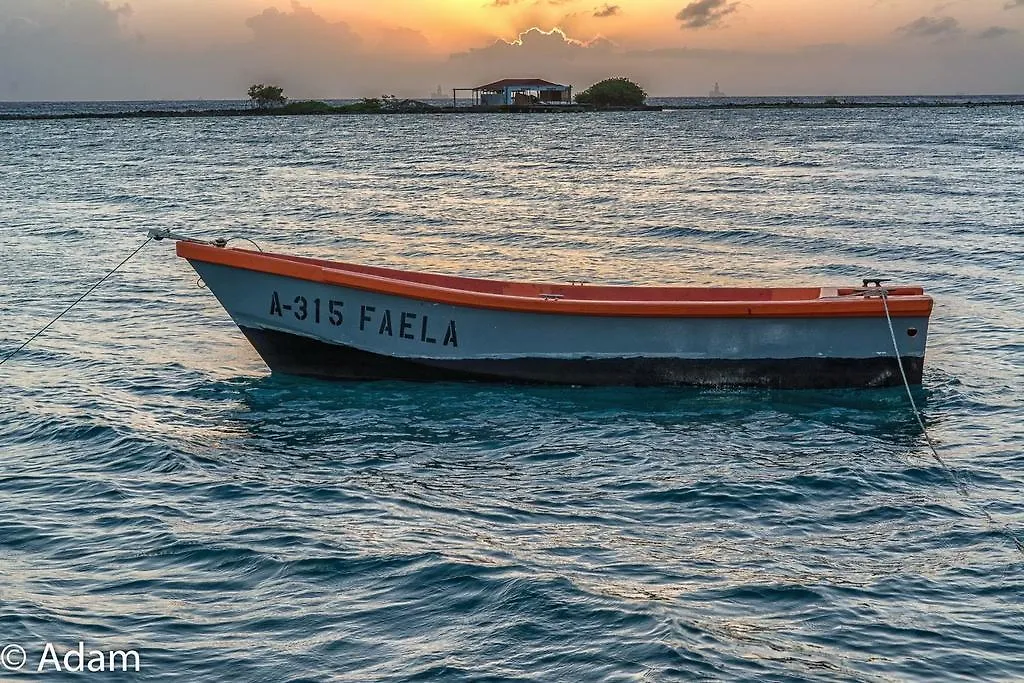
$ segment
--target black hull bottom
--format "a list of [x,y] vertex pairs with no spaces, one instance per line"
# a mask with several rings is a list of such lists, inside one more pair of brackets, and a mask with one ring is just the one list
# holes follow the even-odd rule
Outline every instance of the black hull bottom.
[[[895,358],[885,357],[860,359],[840,358],[759,359],[741,360],[699,360],[663,358],[575,359],[534,358],[466,360],[410,360],[372,353],[292,334],[255,328],[240,328],[273,372],[335,380],[472,381],[603,386],[735,386],[792,389],[809,389],[900,386],[903,382]],[[903,365],[911,384],[921,384],[924,358],[903,357]]]

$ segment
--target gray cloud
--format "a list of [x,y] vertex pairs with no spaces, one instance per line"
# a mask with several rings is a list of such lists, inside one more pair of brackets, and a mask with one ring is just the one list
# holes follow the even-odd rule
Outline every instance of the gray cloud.
[[695,29],[715,26],[719,25],[726,16],[737,11],[740,3],[729,0],[695,0],[678,12],[675,18],[681,22],[681,27],[685,29]]
[[985,40],[1001,38],[1006,36],[1019,34],[1019,31],[1007,27],[999,26],[993,26],[984,30],[978,34],[978,37]]
[[617,5],[613,5],[605,4],[603,7],[595,9],[593,15],[596,18],[606,18],[621,15],[621,7]]
[[227,52],[224,73],[232,75],[237,83],[272,82],[284,87],[287,95],[296,98],[334,98],[348,96],[376,96],[385,92],[404,95],[425,96],[426,84],[435,81],[432,62],[437,61],[427,56],[430,46],[425,36],[414,29],[397,26],[356,28],[344,21],[331,21],[319,15],[309,7],[293,0],[288,11],[269,8],[245,21],[252,34],[252,41]]
[[896,29],[896,31],[908,37],[919,38],[935,38],[939,39],[953,37],[963,33],[963,29],[958,20],[952,17],[935,17],[923,16],[918,19]]
[[243,97],[251,82],[279,83],[292,98],[326,98],[410,91],[418,94],[424,83],[433,80],[431,58],[424,58],[430,47],[422,33],[402,27],[377,27],[361,33],[347,23],[329,21],[297,2],[287,10],[268,9],[242,21],[251,32],[251,39],[243,43],[225,42],[200,50],[181,50],[174,40],[144,40],[130,31],[130,7],[96,0],[0,0],[0,100],[90,99],[210,99]]
[[245,24],[252,30],[256,42],[267,49],[282,52],[297,49],[308,50],[310,46],[329,46],[333,51],[348,52],[358,48],[361,40],[346,22],[330,22],[315,13],[312,9],[293,0],[291,12],[283,12],[275,8],[268,8],[261,13],[248,19]]
[[[375,52],[383,52],[395,54],[420,55],[430,50],[431,45],[428,39],[420,32],[413,29],[401,27],[383,28],[374,31],[371,47]],[[365,42],[370,42],[368,37]]]
[[254,36],[250,43],[241,47],[234,61],[252,82],[274,82],[285,87],[285,91],[293,95],[310,96],[319,93],[335,91],[355,71],[354,64],[363,46],[363,39],[345,22],[331,22],[317,14],[310,8],[293,0],[290,10],[285,12],[271,7],[245,21]]
[[1024,7],[1024,0],[1011,0],[1004,5],[1004,9],[1009,10],[1011,9]]
[[21,40],[74,43],[79,45],[104,43],[121,39],[121,20],[132,15],[132,7],[128,4],[113,6],[108,2],[100,0],[68,0],[62,3],[44,0],[0,0],[0,35],[7,40]]
[[[122,60],[130,59],[138,42],[123,29],[123,21],[131,15],[131,7],[127,5],[114,6],[99,0],[70,0],[58,3],[51,0],[0,0],[0,97],[11,99],[46,99],[54,93],[64,93],[60,96],[81,99],[100,99],[108,97],[116,91],[111,74],[121,69]],[[125,74],[118,79],[123,85],[139,87],[140,75]]]

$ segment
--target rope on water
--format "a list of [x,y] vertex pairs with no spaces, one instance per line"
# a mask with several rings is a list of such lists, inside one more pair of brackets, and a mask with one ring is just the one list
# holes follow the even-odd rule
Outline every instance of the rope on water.
[[0,361],[0,367],[25,348],[86,298],[115,273],[133,258],[147,245],[155,238],[150,234],[142,244],[112,270],[105,275],[76,300],[20,346],[1,360]]
[[[971,502],[970,492],[965,483],[958,478],[955,473],[940,456],[936,447],[928,432],[920,411],[917,406],[903,363],[894,329],[894,325],[888,305],[889,291],[880,287],[880,297],[882,301],[890,333],[896,360],[913,412],[932,455],[955,485],[965,500]],[[1013,532],[1008,525],[1000,525],[983,506],[975,505],[991,525],[1002,526],[1003,530],[1012,539],[1019,552],[1024,555],[1024,544]]]

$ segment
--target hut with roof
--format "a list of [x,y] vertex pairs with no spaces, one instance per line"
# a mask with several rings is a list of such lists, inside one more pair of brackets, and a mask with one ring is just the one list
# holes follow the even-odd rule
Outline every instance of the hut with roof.
[[473,88],[458,88],[453,90],[453,101],[457,103],[457,95],[460,91],[472,93],[473,106],[522,106],[568,104],[572,104],[572,86],[553,83],[544,79],[507,78],[495,82]]

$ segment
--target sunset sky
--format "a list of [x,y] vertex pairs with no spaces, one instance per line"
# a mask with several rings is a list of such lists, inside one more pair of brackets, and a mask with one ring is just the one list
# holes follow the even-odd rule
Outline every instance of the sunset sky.
[[653,95],[704,95],[719,81],[725,93],[737,95],[1024,93],[1024,0],[397,0],[302,0],[0,0],[0,100],[241,98],[252,81],[273,81],[294,97],[342,98],[392,93],[404,97],[425,97],[439,85],[446,90],[513,76],[538,76],[583,87],[605,76],[620,75],[639,81]]

